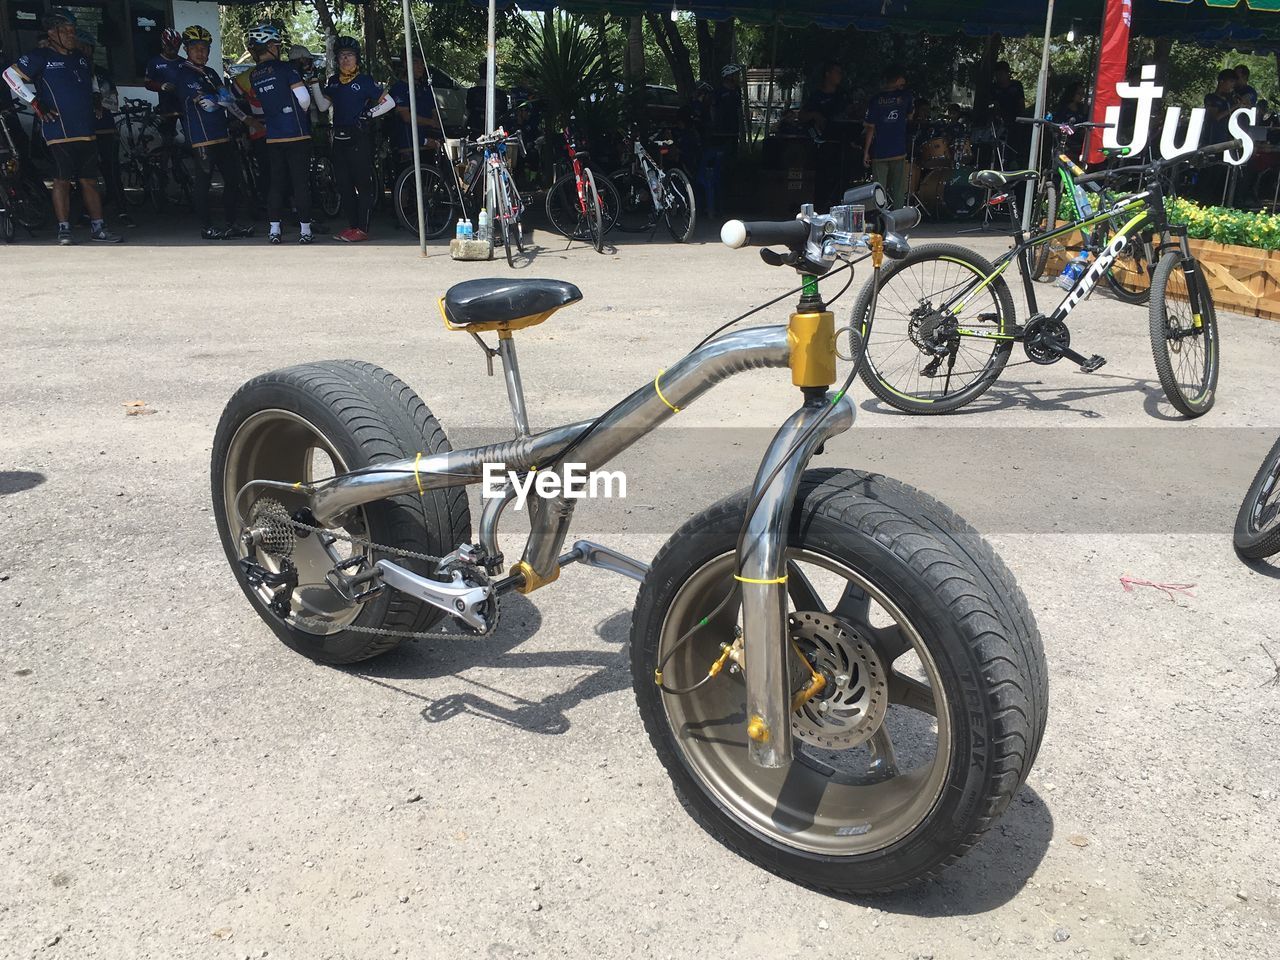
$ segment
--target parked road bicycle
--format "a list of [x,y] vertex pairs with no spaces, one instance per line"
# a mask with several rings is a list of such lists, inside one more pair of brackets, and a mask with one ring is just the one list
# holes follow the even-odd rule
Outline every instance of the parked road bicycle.
[[1280,553],[1280,440],[1277,440],[1268,453],[1253,480],[1239,509],[1233,534],[1233,542],[1237,554],[1244,560],[1261,560]]
[[157,212],[164,212],[172,206],[191,208],[194,186],[193,162],[190,148],[165,134],[161,119],[155,114],[153,105],[147,100],[127,98],[122,103],[116,120],[121,162],[120,170],[127,202],[135,206],[147,203]]
[[[214,437],[211,475],[216,527],[233,574],[254,611],[285,644],[320,663],[354,663],[387,651],[409,635],[468,644],[496,627],[503,597],[574,579],[561,574],[576,563],[640,580],[629,645],[639,717],[692,816],[715,838],[759,865],[805,884],[858,895],[893,890],[935,875],[986,833],[1025,781],[1042,740],[1047,710],[1046,665],[1035,622],[1009,571],[974,530],[929,496],[876,473],[840,468],[806,469],[811,457],[854,423],[850,374],[837,391],[836,324],[818,284],[841,259],[870,260],[875,278],[885,257],[905,257],[916,212],[870,209],[874,234],[852,233],[853,211],[843,204],[829,213],[776,223],[727,223],[721,237],[732,247],[771,246],[761,258],[802,274],[789,323],[715,333],[597,417],[531,434],[515,352],[515,333],[582,299],[577,286],[556,280],[474,279],[450,287],[439,303],[447,329],[470,334],[502,361],[516,433],[511,441],[455,451],[431,410],[394,374],[365,362],[331,361],[289,367],[252,378],[230,398]],[[564,546],[577,500],[563,492],[528,500],[530,532],[522,557],[509,568],[499,548],[498,527],[516,488],[485,500],[475,541],[464,486],[481,482],[485,463],[526,476],[599,468],[732,375],[765,369],[788,369],[801,401],[766,449],[754,482],[685,522],[649,564],[587,540]],[[452,633],[425,633],[448,616]],[[846,202],[870,204],[865,191]]]
[[[1040,174],[1035,194],[1032,219],[1034,231],[1041,234],[1054,230],[1059,220],[1080,221],[1090,218],[1095,210],[1113,204],[1116,198],[1099,183],[1078,179],[1086,176],[1085,171],[1068,156],[1068,139],[1078,130],[1108,128],[1108,124],[1091,122],[1069,125],[1042,118],[1017,118],[1018,123],[1041,125],[1054,135],[1051,160],[1046,170]],[[1113,261],[1103,275],[1114,294],[1126,302],[1137,304],[1146,303],[1150,295],[1150,283],[1133,281],[1135,277],[1149,276],[1153,254],[1150,242],[1136,235]],[[1068,250],[1064,237],[1035,246],[1028,264],[1032,279],[1041,279],[1054,253],[1065,254]],[[1122,224],[1112,221],[1094,224],[1082,247],[1088,254],[1095,255],[1106,248],[1110,234]],[[1080,211],[1076,196],[1077,186],[1083,193],[1087,207]],[[1115,152],[1104,150],[1105,155],[1120,158],[1129,154],[1126,148]]]
[[[687,242],[692,236],[696,223],[696,202],[693,187],[687,174],[678,167],[664,168],[654,161],[633,127],[628,136],[632,157],[630,165],[609,175],[619,193],[620,205],[617,224],[618,229],[629,232],[652,232],[661,220],[677,242]],[[675,143],[672,139],[653,141],[660,156],[665,156]]]
[[[476,224],[481,207],[486,208],[490,217],[489,256],[500,238],[510,267],[515,265],[515,251],[524,252],[522,219],[525,205],[506,164],[507,147],[520,143],[519,135],[511,136],[500,130],[494,134],[472,141],[460,140],[457,164],[440,151],[422,164],[425,235],[429,240],[441,236],[465,215]],[[401,226],[416,234],[418,230],[417,197],[413,164],[400,171],[392,191],[393,203]]]
[[555,179],[545,198],[546,214],[553,227],[566,238],[588,241],[597,252],[603,252],[604,236],[615,226],[621,206],[620,198],[616,187],[610,178],[588,166],[589,153],[578,148],[569,127],[564,127],[563,134],[569,166],[568,172]]
[[[1013,217],[1014,246],[993,263],[967,249],[951,243],[923,244],[885,273],[873,325],[871,289],[864,289],[853,312],[867,345],[861,373],[865,384],[885,403],[910,413],[935,414],[956,410],[981,396],[1000,376],[1015,343],[1021,343],[1030,363],[1051,364],[1066,359],[1093,373],[1107,361],[1099,355],[1086,357],[1072,349],[1066,318],[1089,294],[1126,248],[1135,241],[1154,245],[1148,325],[1157,374],[1168,401],[1185,417],[1199,417],[1213,407],[1219,366],[1218,330],[1212,296],[1200,265],[1190,251],[1185,227],[1167,222],[1160,170],[1189,159],[1219,154],[1239,144],[1231,141],[1151,164],[1121,167],[1077,178],[1076,182],[1107,182],[1133,176],[1146,178],[1147,189],[1108,201],[1092,216],[1027,238]],[[1035,248],[1077,229],[1086,229],[1113,223],[1107,242],[1057,306],[1048,315],[1039,312],[1029,264]],[[971,175],[974,185],[995,190],[1014,190],[1037,176],[1036,171],[1003,172],[985,169]],[[1031,316],[1020,324],[1004,273],[1017,262]]]

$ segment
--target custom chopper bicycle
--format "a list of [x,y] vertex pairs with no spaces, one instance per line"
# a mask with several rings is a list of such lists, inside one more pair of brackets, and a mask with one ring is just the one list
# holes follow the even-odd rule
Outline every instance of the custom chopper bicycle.
[[[256,612],[286,645],[322,663],[343,664],[368,659],[451,618],[450,639],[473,643],[496,626],[502,596],[545,589],[572,563],[598,567],[640,580],[629,642],[633,683],[645,730],[686,806],[709,833],[752,861],[801,883],[858,895],[896,889],[931,876],[965,852],[998,817],[1028,775],[1041,742],[1047,711],[1046,665],[1035,622],[1009,572],[979,535],[946,507],[896,480],[848,468],[808,469],[809,460],[854,423],[850,373],[837,391],[837,332],[818,282],[869,258],[877,276],[884,256],[903,258],[916,211],[888,212],[879,186],[867,185],[844,199],[867,207],[873,233],[854,232],[850,205],[784,222],[726,223],[721,237],[730,247],[761,246],[764,263],[795,268],[803,277],[788,324],[718,332],[596,418],[531,433],[513,336],[582,298],[576,286],[552,280],[479,279],[457,284],[438,303],[447,328],[472,335],[502,365],[516,429],[511,441],[455,451],[432,413],[412,389],[385,370],[352,360],[303,364],[258,376],[242,386],[226,406],[213,443],[212,492],[219,535],[235,577]],[[678,529],[648,565],[588,540],[565,545],[576,502],[562,492],[528,499],[530,533],[520,560],[508,566],[499,550],[497,527],[514,490],[484,500],[476,538],[462,486],[481,482],[485,463],[516,472],[594,470],[734,374],[787,367],[802,400],[768,445],[752,485],[703,510]],[[846,327],[850,348],[839,355],[856,360],[860,337]]]

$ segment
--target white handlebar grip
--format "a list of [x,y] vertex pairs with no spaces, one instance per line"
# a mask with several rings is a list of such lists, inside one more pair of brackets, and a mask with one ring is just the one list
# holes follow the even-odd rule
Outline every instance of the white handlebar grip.
[[736,219],[725,222],[721,229],[720,236],[722,243],[731,248],[738,249],[746,245],[747,241],[747,233],[745,225],[742,221]]

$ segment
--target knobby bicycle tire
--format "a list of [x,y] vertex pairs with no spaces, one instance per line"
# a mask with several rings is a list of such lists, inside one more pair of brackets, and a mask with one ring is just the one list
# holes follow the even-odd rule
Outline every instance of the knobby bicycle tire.
[[[1038,226],[1043,222],[1042,230],[1046,233],[1055,228],[1058,209],[1058,185],[1047,181],[1037,193],[1035,200],[1035,212],[1034,225]],[[1030,250],[1029,263],[1032,280],[1038,280],[1044,275],[1052,252],[1052,243],[1047,241],[1038,244]]]
[[1211,293],[1199,264],[1194,257],[1190,258],[1193,278],[1200,303],[1199,315],[1192,309],[1183,269],[1183,257],[1180,251],[1168,251],[1159,261],[1152,279],[1149,309],[1149,328],[1156,369],[1163,390],[1171,405],[1186,417],[1195,418],[1207,413],[1215,403],[1219,364],[1219,342],[1215,309]]
[[[990,277],[995,269],[986,259],[965,248],[949,243],[917,245],[904,260],[894,262],[882,271],[880,282],[881,288],[876,317],[870,316],[873,277],[864,286],[853,309],[850,324],[862,333],[864,352],[859,372],[864,384],[880,399],[890,406],[908,413],[930,415],[946,413],[962,407],[981,396],[998,379],[1006,364],[1015,342],[1011,339],[994,339],[983,341],[994,345],[971,381],[956,392],[929,397],[918,388],[913,392],[900,383],[890,381],[876,365],[893,358],[904,364],[910,360],[923,373],[928,364],[928,357],[914,345],[906,347],[906,353],[894,353],[898,348],[888,346],[882,358],[874,337],[877,324],[886,327],[886,311],[898,305],[919,308],[927,299],[935,307],[955,290],[940,289],[924,291],[921,282],[926,273],[936,277],[939,268],[921,270],[921,279],[908,275],[901,284],[901,294],[893,285],[896,277],[921,264],[950,263],[961,268],[960,276]],[[1003,334],[1011,333],[1016,321],[1015,305],[1007,284],[1001,275],[985,286],[998,314],[994,320],[983,321]],[[966,366],[980,362],[966,357]],[[912,339],[916,331],[912,328],[907,339]]]

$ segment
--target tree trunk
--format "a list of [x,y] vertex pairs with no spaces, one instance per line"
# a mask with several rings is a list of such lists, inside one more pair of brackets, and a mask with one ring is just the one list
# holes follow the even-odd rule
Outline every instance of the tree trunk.
[[312,5],[316,11],[319,22],[327,36],[336,36],[337,32],[336,28],[327,0],[311,0]]
[[611,86],[615,80],[615,73],[608,43],[607,24],[607,13],[599,13],[594,16],[593,20],[596,30],[603,70],[603,74],[606,84]]
[[1169,64],[1172,42],[1171,38],[1160,37],[1156,39],[1154,44],[1153,59],[1156,66],[1156,82],[1161,85],[1165,85],[1169,75]]
[[638,16],[628,17],[628,40],[625,52],[624,65],[624,77],[628,87],[643,85],[645,75],[643,28],[643,18]]
[[[714,85],[716,81],[716,70],[714,44],[710,23],[703,16],[696,16],[695,21],[699,66],[699,77],[701,81]],[[1280,54],[1278,54],[1278,70],[1280,70]]]
[[650,12],[645,15],[654,34],[657,42],[671,68],[677,90],[682,100],[688,103],[692,98],[695,83],[689,51],[682,38],[675,23],[665,16],[660,16]]
[[720,69],[727,64],[734,62],[736,33],[734,19],[716,22],[714,32],[714,44],[715,58],[713,73],[716,78],[712,82],[717,83]]
[[990,98],[991,78],[995,64],[998,60],[1002,39],[1000,34],[994,33],[986,37],[983,53],[973,80],[973,89],[974,95],[973,106],[976,121],[985,119]]

